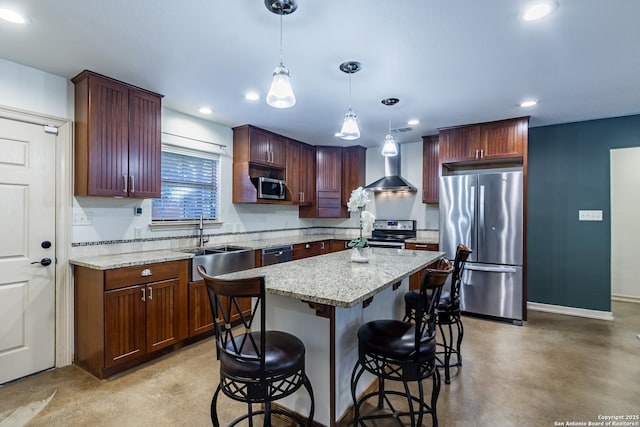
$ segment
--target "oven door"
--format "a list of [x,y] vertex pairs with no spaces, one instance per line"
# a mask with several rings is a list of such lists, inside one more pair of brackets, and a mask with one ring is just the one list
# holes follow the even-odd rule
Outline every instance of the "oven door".
[[373,240],[370,239],[368,242],[370,247],[381,248],[404,249],[405,249],[405,246],[404,242],[395,241]]

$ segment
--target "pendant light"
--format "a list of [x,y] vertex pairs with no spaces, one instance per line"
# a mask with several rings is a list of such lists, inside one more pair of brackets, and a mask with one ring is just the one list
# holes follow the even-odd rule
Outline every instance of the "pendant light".
[[280,62],[273,72],[273,79],[269,90],[266,99],[267,104],[272,107],[280,109],[294,107],[296,100],[290,81],[290,75],[288,70],[283,63],[282,34],[282,16],[293,13],[297,8],[296,0],[265,0],[265,5],[267,9],[276,14],[280,15]]
[[351,75],[361,70],[361,63],[354,61],[342,63],[338,68],[342,71],[349,74],[349,107],[347,112],[345,115],[343,124],[339,136],[342,140],[355,140],[360,138],[360,132],[357,121],[357,117],[351,108]]
[[[393,136],[391,134],[390,117],[389,113],[389,127],[388,133],[385,138],[384,143],[381,154],[386,157],[392,157],[398,155],[398,147]],[[381,103],[387,106],[392,106],[398,103],[400,99],[394,98],[382,99]]]

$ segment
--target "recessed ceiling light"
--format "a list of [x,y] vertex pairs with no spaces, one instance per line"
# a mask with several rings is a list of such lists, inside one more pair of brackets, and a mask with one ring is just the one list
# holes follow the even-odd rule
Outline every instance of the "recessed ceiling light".
[[203,114],[212,114],[213,110],[211,108],[207,107],[200,107],[198,111]]
[[18,13],[14,11],[7,9],[0,9],[0,19],[13,23],[22,24],[26,23],[26,18]]
[[260,99],[260,95],[256,92],[247,92],[245,95],[245,99],[252,101],[256,101]]
[[521,18],[526,21],[532,21],[540,19],[546,16],[558,7],[558,3],[555,1],[546,1],[533,4],[525,10]]
[[412,119],[408,120],[407,124],[410,125],[410,126],[419,124],[421,122],[417,119]]
[[537,103],[537,101],[531,100],[527,100],[529,101],[525,101],[520,104],[521,107],[531,107],[536,105]]

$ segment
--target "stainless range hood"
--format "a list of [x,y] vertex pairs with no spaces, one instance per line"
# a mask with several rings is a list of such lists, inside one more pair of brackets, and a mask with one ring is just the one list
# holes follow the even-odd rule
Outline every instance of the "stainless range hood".
[[416,192],[417,188],[412,185],[400,175],[400,171],[401,159],[400,150],[398,150],[398,154],[395,156],[384,157],[385,165],[385,176],[382,178],[366,186],[365,189],[376,192],[395,191]]

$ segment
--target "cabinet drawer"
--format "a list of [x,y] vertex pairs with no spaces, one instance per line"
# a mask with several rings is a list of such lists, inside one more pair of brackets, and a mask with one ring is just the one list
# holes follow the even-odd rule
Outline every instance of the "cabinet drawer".
[[405,245],[406,249],[411,250],[418,250],[433,251],[437,251],[438,249],[438,244],[413,243],[406,243]]
[[105,290],[110,290],[135,285],[164,280],[172,278],[179,277],[180,261],[172,261],[168,262],[151,264],[108,270],[105,271]]

